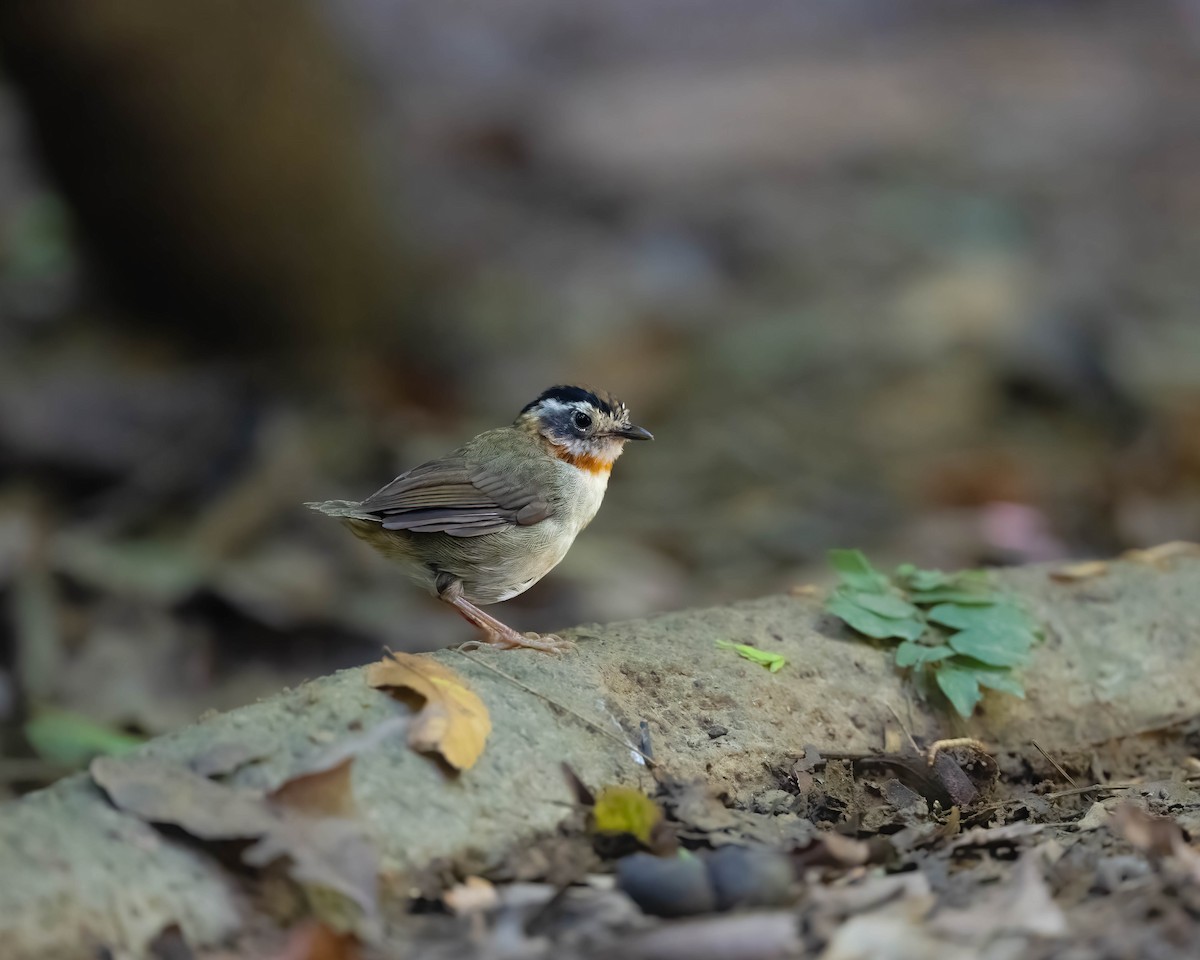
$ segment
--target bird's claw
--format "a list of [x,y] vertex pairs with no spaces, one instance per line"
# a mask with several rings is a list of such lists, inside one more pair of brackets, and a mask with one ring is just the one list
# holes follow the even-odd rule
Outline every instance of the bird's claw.
[[563,638],[553,634],[540,635],[536,633],[530,632],[522,635],[523,641],[520,645],[550,653],[559,654],[565,654],[575,649],[575,641],[568,638]]
[[574,649],[576,642],[552,634],[544,635],[532,632],[521,634],[514,631],[510,634],[491,634],[487,641],[482,641],[502,650],[508,650],[522,648],[532,649],[551,654],[564,654]]

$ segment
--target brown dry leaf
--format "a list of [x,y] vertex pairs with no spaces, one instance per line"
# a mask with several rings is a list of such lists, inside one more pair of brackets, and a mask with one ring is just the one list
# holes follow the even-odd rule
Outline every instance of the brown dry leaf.
[[1200,884],[1200,851],[1190,846],[1185,839],[1182,828],[1173,818],[1154,816],[1131,803],[1126,802],[1119,806],[1110,818],[1108,826],[1139,850],[1158,857],[1173,858],[1191,878],[1193,882]]
[[[151,823],[175,825],[200,841],[246,840],[253,841],[242,853],[242,860],[251,867],[263,867],[285,856],[289,875],[300,884],[332,890],[356,903],[369,918],[375,916],[378,867],[374,851],[360,824],[346,818],[317,815],[290,806],[286,783],[278,801],[275,796],[219,784],[188,769],[149,756],[100,757],[90,767],[92,777],[118,809]],[[318,775],[305,773],[298,780],[310,779],[297,793],[310,794],[316,791],[310,778]],[[344,775],[335,769],[327,772],[336,784]]]
[[353,817],[356,811],[351,785],[351,771],[354,757],[346,757],[329,767],[296,775],[270,793],[269,799],[295,812],[318,817]]
[[1170,855],[1174,850],[1176,839],[1181,837],[1180,827],[1172,818],[1155,816],[1146,812],[1132,803],[1124,802],[1117,807],[1109,821],[1110,828],[1140,851],[1162,856]]
[[1049,575],[1051,579],[1061,582],[1076,582],[1101,576],[1107,573],[1109,568],[1108,564],[1103,561],[1085,561],[1064,566],[1051,571]]
[[457,673],[428,655],[393,653],[368,668],[367,679],[371,687],[400,691],[410,691],[425,701],[412,720],[408,735],[408,745],[419,752],[435,752],[457,770],[470,769],[481,755],[492,726],[486,706]]
[[270,960],[359,960],[361,953],[359,942],[354,936],[336,931],[324,924],[316,921],[310,921],[301,924],[289,931],[287,941],[282,950]]
[[1200,555],[1200,544],[1186,541],[1171,541],[1150,548],[1128,550],[1122,554],[1122,558],[1135,562],[1147,564],[1163,569],[1169,566],[1171,561],[1179,557]]
[[351,818],[357,813],[352,790],[351,775],[353,762],[356,757],[395,736],[397,732],[407,726],[407,718],[394,717],[377,724],[366,732],[346,739],[333,746],[317,759],[307,764],[302,771],[293,775],[269,794],[270,800],[295,812],[313,816]]

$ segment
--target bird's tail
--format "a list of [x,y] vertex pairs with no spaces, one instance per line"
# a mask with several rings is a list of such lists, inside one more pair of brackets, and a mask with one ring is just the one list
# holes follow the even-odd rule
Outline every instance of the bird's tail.
[[356,501],[336,500],[319,502],[308,502],[304,504],[308,508],[332,517],[351,519],[369,520],[376,519],[370,514],[362,510],[362,504]]

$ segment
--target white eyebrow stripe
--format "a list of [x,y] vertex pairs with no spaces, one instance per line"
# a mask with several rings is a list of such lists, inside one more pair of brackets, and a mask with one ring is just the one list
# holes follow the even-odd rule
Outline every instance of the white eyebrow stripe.
[[548,412],[560,412],[572,409],[576,405],[572,404],[566,404],[559,400],[551,398],[543,399],[539,404],[540,408]]

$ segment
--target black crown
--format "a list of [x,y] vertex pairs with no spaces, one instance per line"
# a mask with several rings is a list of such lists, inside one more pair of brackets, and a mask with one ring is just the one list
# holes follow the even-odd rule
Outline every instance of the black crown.
[[610,416],[617,417],[623,408],[622,404],[607,396],[599,396],[595,392],[578,386],[562,385],[557,385],[546,390],[522,409],[521,414],[525,413],[546,400],[554,400],[567,404],[583,401],[592,405]]

